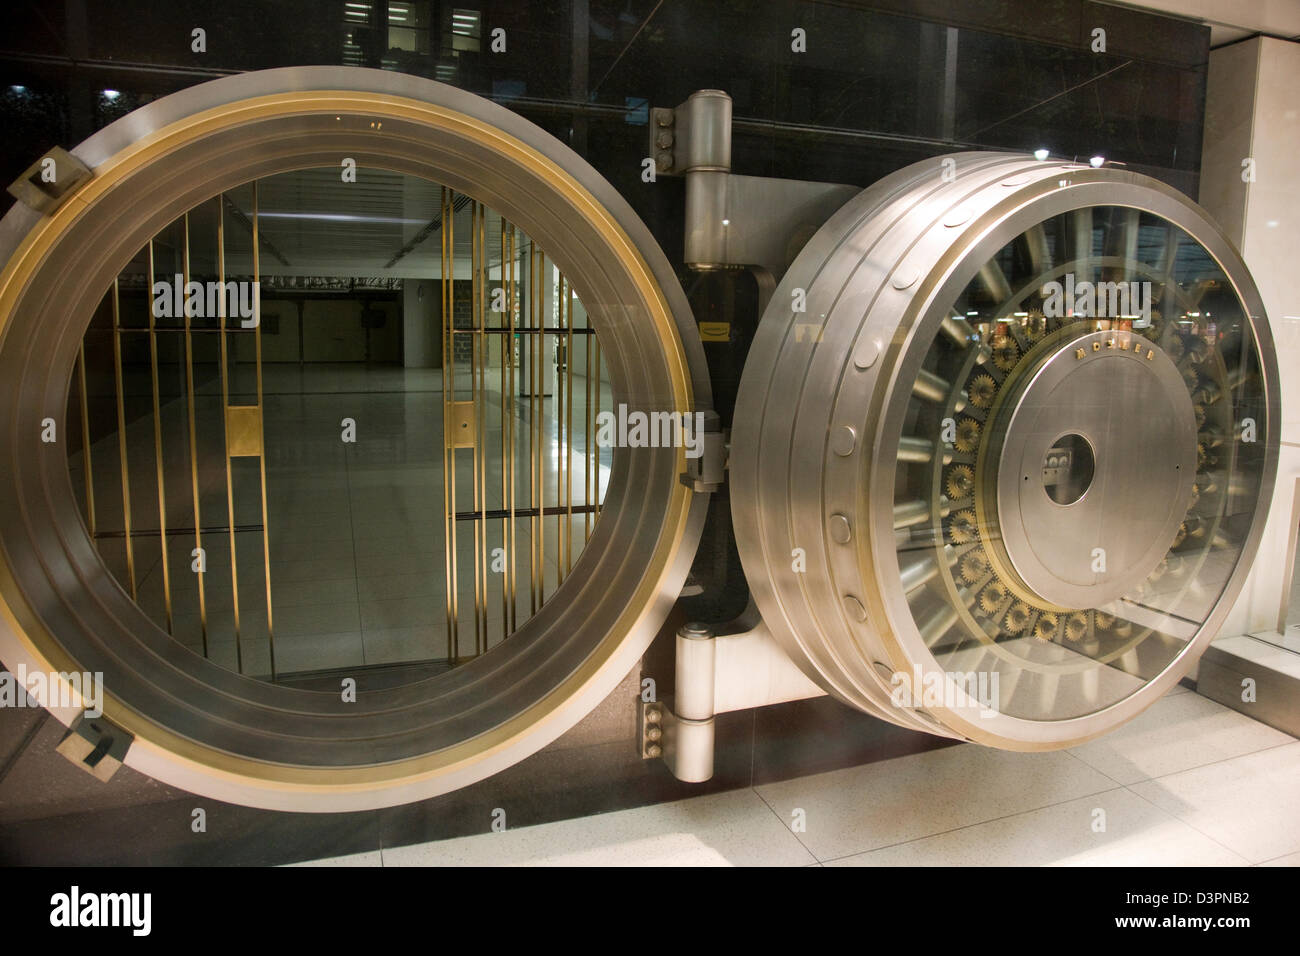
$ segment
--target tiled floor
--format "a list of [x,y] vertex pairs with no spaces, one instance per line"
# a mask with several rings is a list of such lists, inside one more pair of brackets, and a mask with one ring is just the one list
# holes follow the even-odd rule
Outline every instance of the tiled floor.
[[1300,741],[1179,687],[1115,733],[1068,751],[1040,754],[1007,753],[967,744],[738,791],[525,828],[506,829],[479,835],[320,861],[310,865],[865,865],[1300,865]]
[[[441,370],[389,366],[268,364],[264,367],[267,518],[276,663],[279,674],[446,658],[451,645],[447,637]],[[208,658],[249,675],[266,676],[270,669],[260,478],[256,458],[231,459],[235,538],[242,661],[236,661],[234,597],[219,379],[209,377],[195,401],[198,476],[192,485],[186,400],[163,401],[156,435],[148,382],[128,383],[129,407],[141,414],[125,430],[133,530],[153,532],[133,539],[139,604],[166,630],[168,594],[175,637],[203,654],[202,621],[206,615]],[[490,562],[499,548],[502,567],[514,556],[517,621],[529,617],[532,564],[532,520],[518,519],[512,544],[502,540],[504,521],[455,521],[461,657],[474,652],[475,525],[485,528],[481,557],[488,647],[504,639],[504,574]],[[515,402],[515,500],[518,507],[528,506],[534,461],[540,468],[543,503],[585,502],[587,468],[586,379],[574,372],[570,474],[563,473],[562,426],[553,395],[540,402],[543,443],[532,458],[528,399]],[[99,528],[122,530],[123,510],[117,433],[113,430],[91,448]],[[486,457],[481,487],[488,508],[503,507],[502,402],[499,372],[486,374]],[[588,518],[547,516],[539,530],[545,556],[536,562],[547,594],[554,592],[569,557],[556,546],[562,522],[572,521],[572,559],[582,551]],[[196,487],[202,523],[205,556],[203,607],[192,567],[193,534],[169,534],[166,579],[160,547],[156,444],[162,445],[167,528],[192,528]],[[476,465],[472,448],[456,451],[457,511],[474,509]],[[129,579],[121,536],[99,539],[100,552],[121,583]],[[236,366],[230,403],[256,401],[251,366]],[[73,485],[84,487],[81,453],[69,457]],[[607,486],[611,451],[605,450],[597,471],[600,492]],[[355,421],[355,442],[343,442],[342,420]],[[601,385],[602,408],[612,406],[608,385]]]

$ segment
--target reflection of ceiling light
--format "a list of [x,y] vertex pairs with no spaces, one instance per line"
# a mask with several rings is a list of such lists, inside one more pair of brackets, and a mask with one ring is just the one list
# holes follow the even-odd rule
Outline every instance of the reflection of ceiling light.
[[452,34],[464,36],[477,36],[480,22],[480,15],[478,11],[454,9],[452,13]]
[[1034,151],[1035,158],[1040,161],[1044,161],[1049,158],[1050,153],[1048,149],[1044,148],[1039,148]]
[[1105,162],[1105,158],[1100,155],[1094,155],[1089,161],[1091,166],[1098,168],[1102,166]]
[[119,91],[110,89],[102,90],[102,96],[109,102],[115,102],[121,95]]
[[10,85],[10,91],[15,94],[19,95],[23,95],[26,91],[26,87],[21,85]]
[[416,225],[424,225],[427,220],[395,217],[368,216],[349,214],[275,212],[260,211],[259,218],[274,219],[366,223]]

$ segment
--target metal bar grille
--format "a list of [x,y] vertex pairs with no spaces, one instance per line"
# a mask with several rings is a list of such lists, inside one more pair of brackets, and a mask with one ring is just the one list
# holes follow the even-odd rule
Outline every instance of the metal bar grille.
[[[95,403],[109,391],[93,348],[106,329],[91,323],[74,367],[68,414],[79,414],[86,523],[100,549],[126,557],[122,580],[136,602],[173,636],[203,655],[256,677],[279,677],[272,582],[271,494],[268,489],[261,296],[236,317],[226,290],[231,276],[260,291],[262,228],[258,182],[191,210],[153,239],[110,289],[113,407],[120,475],[107,484],[103,466],[112,456],[97,447]],[[602,464],[594,441],[603,388],[599,343],[572,286],[534,241],[485,205],[441,187],[439,229],[441,369],[441,465],[443,569],[428,569],[442,581],[442,634],[431,659],[454,665],[492,650],[553,598],[594,531],[600,509]],[[190,311],[190,286],[208,279],[221,289],[210,311]],[[173,301],[181,311],[156,311],[155,285],[182,284]],[[190,546],[204,559],[192,575],[179,573]],[[229,561],[206,562],[210,550],[229,546]],[[132,481],[132,470],[144,467],[147,481]],[[121,521],[112,498],[120,482]],[[136,315],[143,287],[146,315]],[[358,553],[356,574],[366,573]]]

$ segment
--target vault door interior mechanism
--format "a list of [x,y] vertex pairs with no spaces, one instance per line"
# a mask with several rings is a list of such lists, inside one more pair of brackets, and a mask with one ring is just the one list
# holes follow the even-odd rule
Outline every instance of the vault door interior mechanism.
[[[733,516],[742,561],[765,627],[809,679],[843,702],[904,726],[1010,749],[1033,750],[1069,746],[1113,728],[1153,702],[1192,666],[1229,609],[1255,551],[1274,481],[1278,435],[1277,373],[1272,341],[1258,292],[1237,253],[1203,211],[1168,186],[1134,173],[1006,154],[966,153],[913,165],[868,188],[831,217],[788,269],[761,321],[740,387],[730,453]],[[791,567],[795,548],[806,554],[806,569]]]

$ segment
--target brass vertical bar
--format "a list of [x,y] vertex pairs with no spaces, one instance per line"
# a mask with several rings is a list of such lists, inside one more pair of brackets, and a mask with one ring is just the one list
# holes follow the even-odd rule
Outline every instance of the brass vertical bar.
[[226,271],[224,249],[224,224],[225,198],[223,193],[218,197],[217,222],[218,280],[222,289],[219,299],[219,351],[222,419],[229,534],[232,592],[232,608],[237,667],[242,673],[242,636],[234,507],[232,462],[226,421],[229,402],[229,369],[227,331],[227,306],[225,292]]
[[507,588],[509,592],[509,621],[504,625],[507,636],[515,630],[517,621],[516,513],[516,441],[515,350],[516,322],[515,317],[518,289],[518,235],[513,223],[510,228],[510,286],[508,302],[508,326],[505,351],[508,381],[503,387],[507,407],[506,418],[509,431],[507,473],[509,486],[508,497],[508,535]]
[[[556,368],[555,395],[552,406],[555,425],[555,444],[554,457],[556,465],[555,477],[557,587],[563,580],[563,567],[562,558],[564,537],[563,516],[560,510],[564,468],[565,464],[562,452],[564,418],[563,414],[564,392],[564,379]],[[565,318],[564,305],[565,278],[561,273],[556,292],[556,351],[558,355]]]
[[585,451],[583,480],[585,512],[584,517],[584,543],[590,540],[594,519],[592,508],[594,501],[592,491],[592,470],[593,451],[595,439],[593,405],[593,382],[592,378],[593,362],[593,351],[595,336],[591,330],[591,320],[588,312],[585,323],[586,333],[584,337],[586,391],[585,395],[584,438]]
[[[192,482],[193,514],[196,549],[199,553],[200,568],[206,568],[206,556],[202,548],[199,482],[198,470],[193,362],[192,316],[188,299],[182,296],[183,308],[186,395],[188,426],[188,441]],[[199,606],[201,635],[204,657],[208,657],[208,637],[204,572],[196,571]],[[191,272],[189,232],[189,216],[187,211],[182,217],[183,239],[183,263],[184,289],[188,290]]]
[[565,519],[566,530],[565,545],[566,550],[565,565],[566,576],[572,569],[573,509],[573,391],[574,372],[573,331],[575,299],[571,285],[566,296],[568,308],[568,322],[566,326],[566,419],[564,452],[566,464],[565,505],[567,512]]
[[487,207],[480,202],[476,239],[479,252],[479,307],[475,339],[478,345],[478,396],[475,408],[476,436],[475,444],[479,463],[477,496],[480,510],[475,520],[476,526],[481,532],[482,547],[477,556],[481,572],[482,594],[481,634],[478,640],[479,653],[486,652],[488,637],[489,551],[488,527],[486,519],[487,494],[486,483],[488,444],[487,437],[488,429],[486,372],[490,351],[486,320],[488,308],[488,250],[486,244],[486,229]]
[[[499,382],[501,394],[500,424],[501,428],[501,471],[502,475],[501,508],[508,516],[501,520],[503,556],[501,597],[502,601],[502,640],[509,635],[509,563],[510,559],[509,540],[509,507],[508,492],[510,477],[507,469],[509,460],[507,445],[508,435],[506,381],[506,362],[509,343],[503,336],[501,350],[501,368]],[[503,217],[499,216],[500,229],[501,263],[500,269],[502,300],[507,313],[500,325],[509,329],[508,316],[510,305],[507,272],[508,255],[506,230],[508,225]]]
[[456,657],[458,607],[455,543],[455,449],[453,443],[452,403],[455,399],[455,344],[451,333],[454,326],[453,308],[454,250],[451,244],[452,233],[453,203],[448,189],[442,186],[441,313],[440,318],[442,349],[444,528],[445,559],[445,600],[447,616],[447,653],[449,662],[455,663]]
[[97,527],[93,482],[93,473],[88,415],[87,380],[85,368],[85,344],[84,337],[79,347],[76,365],[78,374],[84,477],[88,527],[92,540],[96,537]]
[[[260,422],[264,414],[261,327],[260,298],[259,202],[259,183],[254,179],[252,186],[252,250],[256,395]],[[260,473],[263,548],[269,661],[272,681],[276,679],[276,671],[274,641],[272,586],[269,546],[269,531],[265,445],[263,440],[258,458]]]
[[480,575],[484,527],[481,519],[483,503],[480,498],[480,453],[485,449],[480,437],[483,414],[479,383],[480,350],[484,340],[481,331],[481,249],[479,227],[479,202],[471,201],[471,353],[470,381],[474,415],[474,444],[472,450],[472,497],[475,516],[473,526],[474,600],[474,654],[482,653],[480,642],[485,606],[484,594],[485,584]]
[[[596,378],[594,394],[594,420],[599,420],[602,400],[602,386],[603,378],[601,368],[600,345],[598,336],[593,332],[590,338],[589,346],[594,352],[594,362]],[[600,466],[602,451],[597,441],[594,448],[593,471],[593,492],[592,503],[594,507],[593,518],[598,519],[601,501],[600,494]]]
[[540,334],[537,330],[541,324],[543,268],[540,253],[534,242],[530,245],[529,282],[529,307],[527,343],[529,363],[529,506],[533,513],[530,517],[530,613],[535,614],[539,608],[538,574],[541,561],[539,554],[542,521],[540,516],[541,489],[538,466],[540,443],[537,437],[540,414],[539,388]]
[[[159,533],[164,594],[166,626],[169,633],[173,633],[173,618],[170,585],[170,572],[166,530],[166,505],[165,482],[162,442],[156,320],[150,304],[149,309],[149,331],[151,362],[152,403],[155,447],[157,493],[160,526]],[[148,280],[146,287],[151,289],[154,280],[155,268],[152,238],[148,246]],[[184,289],[182,289],[182,302],[184,298]]]
[[[116,401],[121,476],[122,484],[124,541],[130,593],[133,600],[137,600],[137,586],[131,525],[131,505],[126,427],[124,404],[124,387],[121,351],[119,281],[114,277],[113,287],[112,311]],[[148,278],[148,288],[153,284],[152,270]]]

